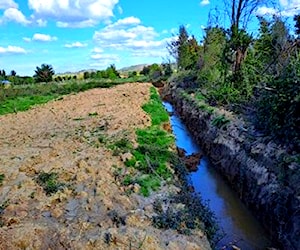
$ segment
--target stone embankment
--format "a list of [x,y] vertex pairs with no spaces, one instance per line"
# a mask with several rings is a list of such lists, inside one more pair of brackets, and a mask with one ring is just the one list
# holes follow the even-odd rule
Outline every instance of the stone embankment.
[[251,124],[247,123],[230,112],[221,109],[211,108],[202,101],[197,100],[193,94],[188,94],[175,83],[170,83],[163,89],[162,94],[166,99],[172,103],[176,111],[183,120],[199,145],[201,146],[203,151],[207,154],[216,168],[236,191],[241,199],[250,209],[269,232],[274,241],[279,242],[280,248],[292,250],[293,249],[300,249],[300,168],[295,152],[288,154],[286,149],[278,145],[269,138],[261,135],[257,132]]

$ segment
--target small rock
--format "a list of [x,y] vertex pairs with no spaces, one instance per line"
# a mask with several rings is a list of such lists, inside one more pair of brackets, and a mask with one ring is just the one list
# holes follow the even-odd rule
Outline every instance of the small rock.
[[123,154],[120,156],[122,162],[124,162],[131,159],[133,156],[131,153],[128,152]]
[[139,184],[135,183],[133,187],[133,192],[135,193],[139,193],[140,192],[140,188],[141,188]]
[[52,209],[52,213],[51,213],[54,218],[58,218],[63,214],[63,210],[57,207],[57,209],[56,207],[53,211]]

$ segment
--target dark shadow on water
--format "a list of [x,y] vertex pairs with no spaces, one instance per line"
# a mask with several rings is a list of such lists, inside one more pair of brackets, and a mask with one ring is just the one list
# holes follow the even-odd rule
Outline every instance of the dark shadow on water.
[[[198,171],[190,174],[191,184],[195,187],[195,192],[200,193],[203,199],[209,202],[209,207],[215,214],[220,227],[226,235],[218,242],[217,249],[221,249],[225,246],[228,246],[232,243],[243,250],[254,250],[265,249],[272,245],[265,231],[257,220],[240,200],[237,195],[224,180],[215,170],[207,157],[203,157],[198,167]],[[174,114],[172,106],[168,103],[163,103],[167,111],[173,114],[170,118],[171,125],[176,139],[176,145],[181,148],[185,149],[188,155],[197,152],[199,152],[200,148],[192,138],[186,127],[178,117]]]

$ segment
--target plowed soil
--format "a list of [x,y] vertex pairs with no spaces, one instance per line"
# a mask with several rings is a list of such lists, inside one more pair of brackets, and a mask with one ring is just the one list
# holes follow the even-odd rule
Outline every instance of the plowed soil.
[[[140,83],[130,83],[107,89],[94,89],[74,95],[65,96],[61,99],[33,108],[25,112],[0,116],[0,173],[5,176],[0,189],[0,249],[162,249],[209,249],[209,245],[201,232],[188,236],[182,235],[172,230],[158,230],[151,225],[151,218],[154,213],[152,204],[155,198],[178,190],[171,186],[164,186],[161,191],[144,198],[138,192],[138,187],[132,186],[133,192],[129,193],[115,178],[116,167],[126,170],[123,161],[124,155],[115,153],[103,141],[114,141],[125,137],[135,145],[135,129],[150,126],[150,119],[141,107],[149,98],[150,84]],[[37,180],[41,172],[57,174],[57,181],[63,184],[58,192],[48,195]]]

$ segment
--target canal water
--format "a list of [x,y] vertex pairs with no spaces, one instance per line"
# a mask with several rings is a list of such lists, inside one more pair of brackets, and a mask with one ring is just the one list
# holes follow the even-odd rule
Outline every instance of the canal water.
[[[272,244],[267,234],[255,217],[251,213],[240,200],[236,194],[215,170],[207,157],[203,157],[201,160],[197,171],[189,174],[190,180],[196,192],[201,194],[203,200],[207,201],[211,210],[215,213],[219,227],[220,227],[224,234],[223,238],[218,243],[216,247],[218,249],[231,249],[229,245],[234,245],[244,250],[261,250],[271,246]],[[168,103],[164,103],[166,110],[171,113],[170,121],[176,140],[176,146],[185,150],[187,155],[198,152],[202,149],[198,146],[195,142],[186,127],[177,115],[173,111],[173,107]]]

